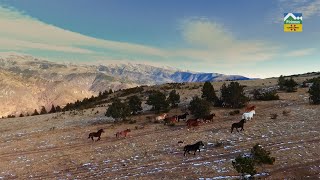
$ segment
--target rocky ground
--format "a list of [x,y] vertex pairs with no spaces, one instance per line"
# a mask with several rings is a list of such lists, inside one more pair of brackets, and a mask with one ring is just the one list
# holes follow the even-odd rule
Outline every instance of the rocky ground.
[[[258,167],[258,178],[267,179],[320,179],[320,132],[319,128],[320,106],[308,105],[307,89],[300,89],[296,93],[279,93],[281,100],[264,102],[260,101],[252,101],[257,107],[254,119],[246,123],[243,132],[230,134],[231,124],[240,120],[242,115],[229,116],[231,109],[213,108],[212,111],[217,115],[212,123],[205,123],[194,129],[187,129],[185,122],[181,122],[172,127],[149,122],[146,118],[147,114],[134,117],[137,122],[133,124],[126,123],[120,124],[107,123],[107,119],[103,115],[105,107],[86,110],[83,114],[74,115],[70,112],[30,117],[7,119],[0,119],[0,179],[234,179],[238,178],[238,173],[233,169],[231,161],[240,153],[248,153],[254,144],[259,143],[276,158],[275,164],[271,165]],[[206,144],[199,154],[183,156],[183,145],[192,144],[200,140]],[[96,131],[101,128],[105,129],[101,141],[93,142],[87,138],[90,132]],[[127,138],[116,139],[114,134],[118,131],[128,129],[132,130]],[[179,109],[173,109],[168,115],[181,114]],[[270,119],[270,113],[278,113],[278,119]],[[286,116],[282,114],[283,110],[292,111]],[[222,146],[215,146],[219,141]],[[178,141],[185,141],[179,145]],[[93,113],[99,110],[98,114]]]

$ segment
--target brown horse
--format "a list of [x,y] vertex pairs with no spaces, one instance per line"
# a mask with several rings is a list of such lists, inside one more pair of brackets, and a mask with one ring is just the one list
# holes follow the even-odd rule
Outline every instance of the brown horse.
[[199,122],[198,119],[188,119],[186,123],[187,123],[187,127],[189,128],[199,126]]
[[178,118],[178,116],[176,115],[168,118],[166,118],[164,119],[164,123],[165,125],[169,123],[176,123]]
[[94,137],[98,137],[99,138],[95,141],[99,141],[101,138],[101,133],[105,132],[102,130],[104,129],[101,129],[96,132],[93,132],[89,133],[89,135],[88,139],[91,138],[92,140],[93,141],[94,141]]
[[237,132],[239,132],[238,128],[241,128],[240,132],[241,131],[245,130],[244,129],[243,126],[245,125],[243,124],[247,122],[245,121],[247,120],[243,119],[241,121],[237,123],[233,123],[231,127],[231,133],[232,133],[234,128],[236,128]]
[[126,129],[126,130],[118,132],[115,134],[117,139],[118,138],[121,136],[122,136],[126,137],[129,131],[130,132],[132,131],[130,129]]
[[212,122],[213,121],[213,117],[216,115],[213,113],[209,115],[204,117],[203,119],[206,123],[207,121]]

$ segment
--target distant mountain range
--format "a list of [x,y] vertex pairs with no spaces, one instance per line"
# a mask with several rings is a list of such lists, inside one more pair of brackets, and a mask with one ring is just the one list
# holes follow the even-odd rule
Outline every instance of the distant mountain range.
[[247,80],[247,77],[235,75],[226,75],[214,73],[202,73],[183,71],[178,70],[173,68],[157,67],[141,64],[96,65],[80,65],[64,63],[59,63],[42,60],[26,55],[9,55],[0,57],[0,116],[5,116],[10,114],[14,114],[22,112],[30,112],[36,108],[43,106],[49,108],[52,104],[57,105],[63,105],[70,102],[87,97],[98,94],[98,92],[110,89],[114,90],[128,88],[140,85],[150,85],[167,83],[172,82],[196,82],[213,81],[236,80]]

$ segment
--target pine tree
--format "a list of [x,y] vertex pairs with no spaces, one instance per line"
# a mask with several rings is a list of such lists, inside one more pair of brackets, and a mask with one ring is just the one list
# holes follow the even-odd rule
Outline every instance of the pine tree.
[[56,112],[61,112],[62,110],[60,106],[58,106],[60,105],[56,106]]
[[141,99],[137,96],[136,95],[129,97],[129,99],[128,103],[130,108],[133,115],[138,114],[136,113],[142,110],[142,109],[141,105],[142,103]]
[[50,109],[49,113],[56,113],[56,109],[54,105],[52,105],[51,110]]
[[167,111],[168,109],[169,104],[166,100],[166,95],[159,91],[155,91],[150,94],[146,103],[147,104],[152,106],[152,110],[156,111],[158,113],[162,111]]
[[285,82],[285,77],[281,75],[278,79],[279,90],[285,90],[284,86]]
[[33,114],[30,116],[34,116],[39,115],[38,111],[35,109]]
[[123,103],[117,98],[116,98],[113,103],[109,106],[106,113],[105,114],[106,116],[111,117],[117,120],[122,120],[129,116],[130,114],[130,108],[127,104]]
[[288,80],[285,80],[284,85],[286,89],[287,92],[295,92],[296,91],[296,87],[298,84],[294,81],[292,77]]
[[211,103],[215,103],[217,100],[218,99],[215,92],[213,85],[209,82],[208,81],[204,83],[202,90],[202,96],[200,96],[206,100]]
[[40,113],[41,114],[47,114],[47,112],[44,106],[42,106]]
[[244,86],[242,86],[237,82],[231,82],[227,87],[226,84],[223,84],[221,88],[221,101],[225,103],[228,106],[234,108],[240,108],[244,106],[247,101],[248,103],[249,99],[249,98],[245,96],[244,91]]
[[314,104],[320,104],[320,81],[315,81],[310,88],[308,92],[310,96],[309,98],[311,103]]
[[209,115],[210,113],[210,103],[207,101],[198,97],[199,96],[195,96],[190,102],[189,109],[192,115],[196,118],[204,118],[204,117]]
[[172,90],[169,95],[168,100],[168,101],[171,105],[172,108],[177,107],[179,102],[180,102],[180,95],[175,91],[177,90]]

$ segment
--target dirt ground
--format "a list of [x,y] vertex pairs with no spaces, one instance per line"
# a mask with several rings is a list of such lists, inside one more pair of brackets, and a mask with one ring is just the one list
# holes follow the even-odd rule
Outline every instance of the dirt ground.
[[[239,133],[235,132],[230,133],[231,124],[240,120],[242,115],[231,116],[227,114],[233,109],[212,108],[212,112],[217,115],[212,123],[205,123],[194,129],[187,129],[185,122],[179,122],[173,127],[147,122],[145,115],[133,117],[138,122],[134,124],[119,124],[105,123],[103,113],[105,109],[94,109],[100,111],[100,115],[94,115],[89,109],[82,115],[56,114],[0,120],[0,179],[152,179],[238,179],[238,173],[233,169],[231,161],[240,153],[248,153],[254,144],[260,143],[263,147],[271,152],[271,156],[276,158],[275,164],[271,165],[258,167],[258,178],[265,179],[320,179],[320,120],[320,106],[308,105],[307,89],[300,89],[295,93],[279,93],[281,100],[264,102],[260,101],[254,101],[250,103],[256,105],[256,114],[253,120],[247,122],[244,127],[245,131]],[[206,144],[199,154],[183,156],[183,145],[192,144],[200,140]],[[94,142],[87,138],[90,132],[96,131],[101,128],[105,130],[100,141]],[[114,133],[128,128],[132,130],[127,138],[116,139]],[[278,119],[270,119],[270,113],[278,113]],[[180,110],[171,110],[169,115],[180,114]],[[283,110],[292,110],[287,117],[282,114]],[[216,142],[222,142],[222,146],[216,147]],[[185,141],[179,145],[178,141]]]

